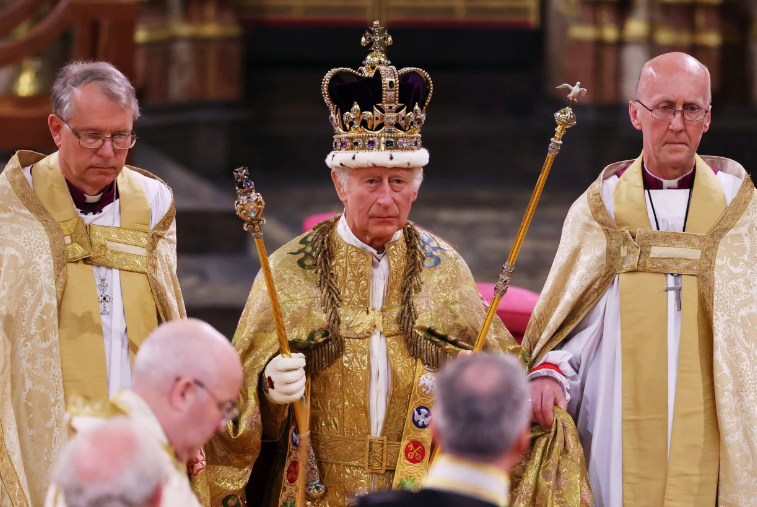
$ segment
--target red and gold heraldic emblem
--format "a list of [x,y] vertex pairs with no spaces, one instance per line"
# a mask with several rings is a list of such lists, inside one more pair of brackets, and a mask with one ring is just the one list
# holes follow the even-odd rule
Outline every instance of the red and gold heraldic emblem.
[[286,471],[286,476],[287,480],[290,484],[294,484],[297,480],[299,473],[299,465],[297,460],[293,460],[288,467]]
[[405,457],[410,463],[415,464],[422,462],[424,458],[426,453],[425,448],[422,443],[416,440],[410,440],[405,447],[404,452]]

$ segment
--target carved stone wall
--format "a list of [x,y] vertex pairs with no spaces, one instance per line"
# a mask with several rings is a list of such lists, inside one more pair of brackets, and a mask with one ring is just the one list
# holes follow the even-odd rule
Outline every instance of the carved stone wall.
[[713,92],[720,104],[743,104],[749,102],[749,69],[754,66],[749,59],[748,46],[749,12],[745,5],[738,0],[547,0],[553,5],[550,11],[561,19],[564,42],[561,51],[550,51],[551,62],[561,61],[561,77],[570,83],[579,80],[589,91],[586,101],[594,103],[621,103],[633,98],[638,77],[644,63],[657,55],[672,51],[681,51],[691,54],[707,65],[711,73]]

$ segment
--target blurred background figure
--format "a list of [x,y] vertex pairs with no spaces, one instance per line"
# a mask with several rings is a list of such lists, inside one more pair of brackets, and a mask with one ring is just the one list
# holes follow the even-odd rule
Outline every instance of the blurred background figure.
[[431,506],[504,507],[509,504],[509,472],[529,446],[530,413],[529,392],[523,365],[514,358],[489,352],[456,359],[443,368],[436,380],[433,425],[435,440],[442,445],[442,452],[432,465],[419,492],[397,491],[369,495],[359,498],[358,505],[362,507],[375,506]]
[[[188,481],[188,474],[197,475],[204,467],[205,461],[200,448],[215,432],[223,429],[237,415],[236,404],[242,380],[241,364],[235,351],[227,339],[208,324],[195,319],[164,323],[147,338],[135,359],[132,388],[123,390],[112,397],[108,406],[73,401],[69,407],[72,428],[79,433],[85,433],[100,426],[111,417],[122,414],[141,427],[163,449],[158,461],[167,478],[160,506],[165,507],[183,507],[200,506]],[[62,498],[57,498],[57,504],[49,503],[56,499],[57,484],[53,484],[47,500],[49,506],[63,507]]]
[[52,474],[52,479],[59,487],[57,494],[63,496],[68,507],[159,507],[168,475],[161,465],[163,451],[154,439],[139,425],[123,417],[118,417],[107,422],[92,431],[80,434],[65,446]]

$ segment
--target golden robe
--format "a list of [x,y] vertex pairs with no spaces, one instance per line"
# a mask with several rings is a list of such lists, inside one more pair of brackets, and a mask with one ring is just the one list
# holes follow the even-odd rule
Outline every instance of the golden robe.
[[[386,301],[380,312],[391,368],[391,387],[382,436],[386,438],[386,472],[373,474],[366,471],[366,438],[370,435],[369,412],[369,338],[376,323],[365,324],[361,319],[369,305],[372,255],[345,242],[333,227],[329,237],[334,249],[332,265],[341,293],[341,334],[344,338],[344,352],[334,363],[311,375],[311,408],[310,431],[322,481],[329,491],[310,505],[334,507],[347,505],[349,495],[357,491],[386,490],[392,487],[395,463],[402,459],[400,445],[406,425],[409,405],[419,363],[410,353],[398,324],[407,246],[404,237],[386,244],[389,272]],[[245,380],[240,402],[242,413],[237,424],[225,435],[217,437],[206,446],[207,465],[195,489],[202,503],[215,507],[238,502],[233,495],[241,499],[264,434],[285,443],[289,441],[287,406],[271,405],[259,390],[259,379],[267,363],[280,351],[264,279],[260,274],[254,283],[234,340],[243,363]],[[485,317],[486,311],[467,265],[455,250],[438,238],[419,230],[425,256],[421,289],[414,299],[418,316],[414,328],[420,340],[454,354],[474,343]],[[270,262],[292,351],[306,351],[322,345],[329,338],[322,332],[327,326],[326,315],[321,308],[309,232],[293,240],[270,256]],[[512,353],[526,361],[522,351],[499,319],[495,317],[487,342],[488,349]],[[271,493],[271,503],[278,504],[284,466],[279,466]]]
[[[641,275],[640,280],[663,273],[682,273],[684,277],[684,310],[698,307],[698,332],[681,333],[681,362],[687,350],[710,351],[711,357],[701,357],[701,383],[711,378],[710,385],[682,385],[682,389],[714,392],[717,428],[708,435],[719,434],[719,481],[716,474],[718,506],[757,506],[757,393],[752,383],[757,371],[757,229],[757,199],[751,179],[738,163],[718,157],[697,157],[696,189],[701,176],[712,176],[706,165],[744,179],[738,193],[722,214],[716,215],[709,230],[695,233],[649,233],[649,224],[636,230],[617,224],[608,213],[601,198],[601,182],[625,168],[628,175],[638,168],[639,160],[622,162],[607,167],[596,181],[572,206],[566,219],[559,248],[547,281],[525,335],[524,346],[530,352],[532,364],[536,364],[568,335],[603,295],[617,274]],[[637,214],[648,222],[640,179],[635,185]],[[639,367],[654,363],[659,366],[659,353],[647,351],[646,359],[641,355]],[[687,433],[698,450],[699,440],[709,438],[700,431],[708,426],[698,426],[695,433]],[[662,479],[647,485],[664,495],[664,467]],[[659,385],[647,391],[646,400],[659,398]],[[643,316],[636,315],[634,321],[625,316],[626,324],[645,325]],[[697,192],[693,192],[692,215],[705,212],[694,208]],[[624,393],[631,374],[623,369]],[[696,288],[692,298],[686,299],[687,286]],[[696,344],[686,349],[683,342],[692,338]],[[689,461],[688,469],[706,464]],[[623,281],[621,277],[621,309],[623,304]],[[698,491],[687,491],[683,496],[696,495]],[[665,465],[663,440],[661,462]],[[634,345],[625,341],[623,350]],[[709,343],[701,341],[709,334]],[[683,411],[687,418],[692,411]],[[676,414],[679,401],[676,397]]]
[[[49,484],[48,477],[60,449],[67,439],[65,397],[64,384],[68,376],[63,370],[60,337],[61,304],[66,295],[69,252],[78,241],[89,244],[89,233],[85,230],[83,236],[76,236],[52,216],[29,185],[21,169],[48,159],[38,153],[19,151],[9,162],[0,176],[0,507],[42,507]],[[163,321],[186,317],[176,273],[176,239],[175,210],[174,205],[153,230],[130,234],[146,242],[143,265],[156,310]],[[147,177],[156,178],[141,169],[124,167],[120,177],[129,178],[129,171],[137,171]],[[67,346],[69,351],[76,351],[76,343]],[[129,343],[133,354],[138,343]],[[130,334],[130,341],[138,338],[138,333]],[[107,398],[107,390],[96,385]],[[123,186],[119,185],[124,197],[128,198]],[[108,247],[101,254],[110,255]],[[75,334],[75,330],[67,329],[68,334]],[[100,347],[104,343],[100,332]],[[113,228],[100,228],[106,232]],[[94,295],[94,282],[90,288]]]

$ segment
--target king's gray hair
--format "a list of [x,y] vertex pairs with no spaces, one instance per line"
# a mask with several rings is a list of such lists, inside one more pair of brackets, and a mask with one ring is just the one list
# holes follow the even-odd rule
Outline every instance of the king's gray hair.
[[[165,468],[165,458],[160,454],[165,452],[153,438],[142,429],[124,417],[109,420],[99,427],[76,436],[64,448],[53,471],[52,481],[62,494],[67,507],[148,507],[160,488],[169,478]],[[86,447],[96,445],[90,439],[100,431],[107,431],[109,435],[118,434],[133,443],[133,448],[124,450],[125,459],[103,463],[103,466],[118,466],[114,476],[106,480],[81,477],[77,465],[77,454],[86,454]]]
[[[341,188],[346,191],[349,184],[349,175],[355,169],[344,167],[339,167],[331,170],[336,173]],[[424,172],[422,167],[415,167],[408,169],[402,169],[412,171],[412,185],[415,190],[419,190],[424,178]]]
[[76,89],[94,82],[98,87],[101,93],[109,99],[121,105],[132,114],[132,118],[136,121],[140,114],[139,107],[134,88],[128,79],[114,66],[107,62],[91,62],[75,61],[64,66],[59,72],[52,88],[52,105],[53,113],[67,121],[74,113],[73,95]]
[[514,357],[491,353],[483,353],[455,359],[442,369],[435,382],[435,406],[432,421],[439,431],[442,448],[448,453],[484,462],[496,460],[509,450],[527,427],[529,419],[528,387],[524,365]]

